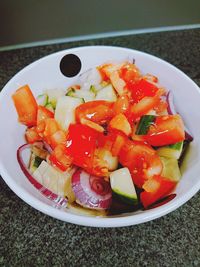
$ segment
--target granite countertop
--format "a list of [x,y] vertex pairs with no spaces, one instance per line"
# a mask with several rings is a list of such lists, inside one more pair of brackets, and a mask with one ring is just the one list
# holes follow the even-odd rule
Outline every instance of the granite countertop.
[[[0,266],[107,266],[171,266],[200,266],[200,194],[198,193],[184,205],[175,211],[159,219],[139,225],[119,228],[93,228],[74,225],[57,220],[43,214],[26,204],[11,191],[2,179],[0,179]],[[10,78],[25,66],[37,59],[56,51],[77,46],[92,45],[110,45],[127,47],[144,51],[162,58],[173,64],[182,70],[200,86],[200,29],[142,34],[60,44],[51,45],[0,52],[0,88],[2,88]]]

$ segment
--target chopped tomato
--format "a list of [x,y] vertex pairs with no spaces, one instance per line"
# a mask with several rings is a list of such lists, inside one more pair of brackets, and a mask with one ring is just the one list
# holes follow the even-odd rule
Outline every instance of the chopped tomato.
[[154,175],[159,175],[162,171],[162,163],[160,159],[156,154],[155,150],[153,149],[149,146],[142,142],[136,141],[132,141],[128,139],[127,139],[124,145],[121,149],[119,155],[119,161],[124,167],[128,167],[130,172],[131,172],[132,178],[134,183],[140,188],[143,186],[144,182]]
[[122,132],[115,129],[110,129],[110,131],[106,134],[108,135],[100,135],[98,139],[98,146],[107,150],[111,152],[113,156],[118,156],[121,149],[125,143],[127,139],[126,135]]
[[167,178],[158,175],[154,175],[150,180],[146,182],[147,184],[143,186],[146,189],[140,195],[140,199],[145,209],[146,208],[147,208],[154,203],[160,199],[166,196],[174,189],[177,183],[177,182],[171,180]]
[[118,72],[122,66],[122,64],[115,64],[107,63],[109,64],[104,64],[100,66],[97,68],[99,71],[102,77],[103,81],[108,81],[113,72]]
[[36,101],[28,85],[27,85],[20,87],[12,96],[16,110],[17,110],[19,122],[29,127],[34,126],[36,125],[37,119],[37,114],[38,106]]
[[86,125],[89,127],[94,129],[99,132],[103,133],[104,132],[104,128],[98,124],[92,121],[82,118],[81,121],[80,119],[81,124]]
[[153,83],[157,83],[158,81],[158,77],[155,76],[148,73],[148,75],[147,73],[144,77],[143,75],[143,79],[147,80],[148,81]]
[[148,133],[145,138],[145,139],[150,145],[155,146],[162,146],[176,143],[184,140],[185,136],[184,125],[180,115],[176,114],[177,115],[168,115],[160,116],[156,117],[154,124],[150,126]]
[[52,148],[54,148],[59,144],[65,144],[66,142],[66,135],[64,131],[60,130],[57,131],[49,137],[50,144]]
[[113,103],[113,107],[112,108],[115,115],[119,114],[120,113],[124,113],[128,110],[129,106],[130,99],[129,99],[128,95],[121,95],[123,96],[119,96],[117,100]]
[[67,139],[66,144],[66,149],[69,155],[73,156],[73,163],[76,165],[85,169],[90,168],[92,163],[92,159],[94,155],[94,152],[96,144],[96,140],[97,140],[100,133],[93,129],[85,125],[77,124],[70,124],[68,131]]
[[115,139],[113,143],[111,148],[111,152],[113,156],[118,156],[120,152],[126,141],[126,140],[125,136],[121,134],[117,134]]
[[97,68],[100,73],[101,76],[103,81],[107,81],[105,82],[109,81],[109,76],[107,72],[106,73],[106,68],[112,65],[110,64],[106,64],[102,65]]
[[127,88],[131,91],[132,97],[135,103],[138,103],[142,98],[147,97],[154,97],[157,91],[158,91],[158,87],[152,83],[144,79],[140,79],[139,81],[135,82],[130,81],[130,82],[127,83]]
[[45,127],[46,125],[45,120],[43,120],[39,122],[36,127],[37,131],[40,136],[43,136],[43,131],[44,133]]
[[110,122],[109,121],[108,129],[116,129],[122,132],[126,135],[129,136],[131,133],[131,128],[130,124],[127,119],[125,115],[121,113],[118,114],[112,118]]
[[38,133],[43,139],[46,142],[50,145],[52,144],[52,139],[51,141],[52,135],[53,135],[58,131],[60,130],[59,126],[57,122],[54,118],[48,118],[48,119],[40,121],[38,125],[37,124],[37,129]]
[[43,106],[39,105],[38,107],[37,120],[37,125],[43,120],[47,119],[48,118],[52,118],[54,117],[54,113],[49,110]]
[[102,138],[104,138],[103,134],[85,125],[77,124],[71,124],[69,127],[67,139],[66,144],[66,148],[67,154],[73,158],[73,164],[74,164],[86,170],[90,174],[102,177],[103,176],[108,176],[108,165],[104,159],[102,158],[100,153],[98,153],[98,147],[100,146],[100,142],[102,142]]
[[58,124],[56,120],[52,118],[49,118],[45,120],[45,126],[44,135],[45,137],[50,136],[57,132],[60,129]]
[[94,151],[94,155],[91,159],[91,164],[88,164],[86,170],[88,172],[93,175],[100,177],[105,177],[109,175],[108,168],[108,164],[106,160],[104,158],[102,152],[101,154],[101,149],[96,148]]
[[124,64],[120,70],[120,76],[127,84],[132,83],[133,83],[138,80],[141,75],[139,69],[134,65],[136,64],[127,63],[125,64]]
[[25,136],[27,142],[31,144],[36,142],[42,140],[42,139],[38,133],[36,127],[34,126],[35,127],[28,128],[26,129]]
[[168,106],[167,102],[161,99],[160,99],[158,104],[154,107],[154,109],[157,115],[161,115],[165,113],[163,112],[167,112],[167,106]]
[[89,120],[90,120],[96,123],[103,124],[107,122],[113,117],[112,102],[110,102],[102,100],[97,100],[95,101],[87,102],[78,106],[75,111],[76,120],[79,122],[80,122],[82,118]]
[[163,92],[162,90],[158,90],[155,96],[146,96],[142,98],[139,102],[134,104],[130,106],[129,110],[127,111],[127,115],[130,121],[134,121],[143,115],[147,114],[150,111],[159,105],[160,100],[160,96]]
[[67,154],[66,147],[64,144],[60,144],[56,146],[50,156],[49,159],[53,165],[63,171],[65,171],[71,166],[73,159],[70,155]]

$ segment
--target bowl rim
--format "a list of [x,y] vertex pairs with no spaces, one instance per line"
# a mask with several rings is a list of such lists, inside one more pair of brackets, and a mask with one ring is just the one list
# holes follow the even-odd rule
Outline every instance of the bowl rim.
[[[134,225],[147,222],[156,219],[165,215],[173,211],[178,208],[184,204],[190,199],[199,191],[200,187],[200,180],[188,190],[186,194],[182,196],[177,200],[176,198],[166,204],[156,208],[147,210],[140,213],[117,217],[110,217],[88,216],[69,213],[51,206],[43,202],[35,197],[31,195],[24,189],[18,185],[15,181],[9,174],[1,161],[0,162],[0,171],[2,178],[13,192],[21,199],[32,207],[41,212],[52,217],[60,220],[78,225],[94,227],[121,227]],[[23,68],[18,72],[7,82],[3,88],[0,93],[0,101],[2,101],[6,93],[6,90],[15,79],[21,74],[25,71],[27,71],[39,63],[51,57],[56,57],[65,53],[69,53],[78,51],[82,50],[95,49],[104,49],[106,50],[111,49],[127,51],[145,56],[151,57],[155,61],[163,63],[172,69],[180,74],[189,81],[196,91],[200,94],[199,86],[182,71],[173,65],[166,61],[158,57],[145,52],[129,48],[116,46],[96,45],[91,46],[84,46],[65,49],[55,52],[40,58],[29,64]]]

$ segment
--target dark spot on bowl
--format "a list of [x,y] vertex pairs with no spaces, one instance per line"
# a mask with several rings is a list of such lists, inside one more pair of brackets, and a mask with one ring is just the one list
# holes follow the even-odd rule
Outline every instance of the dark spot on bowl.
[[69,77],[73,77],[77,75],[80,72],[81,68],[81,61],[79,57],[73,54],[67,54],[61,59],[60,64],[60,70],[64,76]]

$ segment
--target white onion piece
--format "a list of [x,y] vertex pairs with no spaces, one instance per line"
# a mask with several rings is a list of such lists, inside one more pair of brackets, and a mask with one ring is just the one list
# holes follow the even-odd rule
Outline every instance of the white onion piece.
[[22,152],[26,149],[30,149],[32,145],[28,144],[23,144],[25,145],[20,146],[17,151],[17,159],[22,170],[25,175],[34,187],[40,191],[43,195],[52,201],[56,204],[56,207],[66,207],[67,205],[67,199],[60,196],[54,193],[45,187],[41,184],[32,176],[25,163],[22,156]]
[[[170,115],[174,115],[178,113],[177,112],[174,105],[173,95],[171,91],[169,91],[167,95],[167,96],[166,100],[168,105],[167,110]],[[183,126],[185,127],[185,140],[190,142],[193,141],[193,138],[189,131],[186,127],[187,126]]]
[[80,75],[78,80],[78,84],[82,85],[81,86],[81,90],[89,90],[91,85],[93,85],[98,89],[100,89],[99,85],[101,82],[101,76],[99,72],[96,68],[91,68]]
[[[108,209],[110,207],[112,200],[112,193],[110,185],[110,183],[105,181],[103,178],[90,175],[83,170],[79,169],[73,174],[72,179],[72,188],[73,190],[78,203],[85,207],[100,210]],[[105,185],[106,186],[105,191],[100,194],[96,193],[92,188],[92,183],[94,183],[96,182],[103,186]]]

